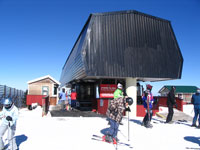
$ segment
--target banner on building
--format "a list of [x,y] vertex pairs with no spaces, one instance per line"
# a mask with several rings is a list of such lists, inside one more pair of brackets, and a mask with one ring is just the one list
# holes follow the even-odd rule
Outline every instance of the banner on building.
[[100,84],[100,98],[113,98],[114,96],[114,92],[117,88],[117,85],[115,84]]

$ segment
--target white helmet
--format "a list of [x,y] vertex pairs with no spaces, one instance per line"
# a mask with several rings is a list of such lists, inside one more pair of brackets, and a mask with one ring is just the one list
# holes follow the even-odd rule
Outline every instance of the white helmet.
[[122,84],[118,83],[117,86],[117,88],[122,89],[123,85],[122,87]]
[[198,87],[197,92],[198,93],[200,94],[200,89]]
[[10,109],[12,107],[12,103],[13,104],[11,99],[7,98],[6,98],[3,103],[3,104],[6,109]]

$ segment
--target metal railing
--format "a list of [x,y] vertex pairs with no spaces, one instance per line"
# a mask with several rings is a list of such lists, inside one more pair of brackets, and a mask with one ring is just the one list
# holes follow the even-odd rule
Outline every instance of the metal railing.
[[9,87],[5,85],[0,85],[0,104],[2,104],[3,100],[6,98],[11,98],[16,106],[19,108],[23,107],[23,102],[25,99],[25,92],[21,90],[19,90],[15,88]]

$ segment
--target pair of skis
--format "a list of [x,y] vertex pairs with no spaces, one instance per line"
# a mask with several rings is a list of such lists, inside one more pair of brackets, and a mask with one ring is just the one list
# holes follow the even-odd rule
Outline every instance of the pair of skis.
[[118,149],[117,146],[118,143],[113,143],[115,142],[110,143],[112,142],[107,142],[104,135],[103,137],[97,135],[93,135],[93,137],[91,139],[93,140],[105,142],[110,144],[114,144],[112,145],[114,146],[116,150]]
[[[171,124],[182,124],[187,125],[188,121],[184,119],[182,120],[178,120],[174,121],[173,120]],[[154,119],[154,122],[152,123],[161,123],[165,124],[166,122],[162,120],[160,120]]]
[[[106,142],[103,135],[103,137],[102,137],[98,135],[93,135],[91,139],[94,140],[99,141]],[[117,150],[117,146],[120,145],[126,146],[130,148],[134,148],[130,146],[132,145],[126,143],[120,142],[119,141],[115,144],[111,143],[109,144],[113,144]],[[109,143],[108,141],[107,143]]]

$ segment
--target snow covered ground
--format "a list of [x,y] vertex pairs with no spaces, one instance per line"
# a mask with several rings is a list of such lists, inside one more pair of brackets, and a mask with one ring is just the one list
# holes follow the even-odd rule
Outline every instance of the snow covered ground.
[[194,105],[193,104],[189,104],[187,105],[183,105],[183,112],[190,116],[194,117],[194,108],[193,110]]
[[[50,116],[42,117],[42,112],[41,108],[37,108],[36,110],[30,111],[26,109],[21,109],[16,132],[16,139],[19,146],[19,150],[114,150],[115,148],[113,144],[105,143],[100,141],[92,140],[93,135],[97,135],[102,136],[105,131],[109,127],[105,118],[70,117],[52,117]],[[123,118],[123,125],[119,127],[118,137],[120,140],[121,144],[118,145],[118,150],[127,150],[131,149],[136,150],[169,150],[200,149],[200,129],[190,127],[191,122],[184,122],[180,124],[165,124],[159,122],[160,118],[154,116],[152,121],[153,127],[152,129],[147,129],[140,125],[143,118],[139,117],[130,119],[130,141],[128,141],[128,122],[127,118]],[[193,111],[188,108],[188,112]]]

